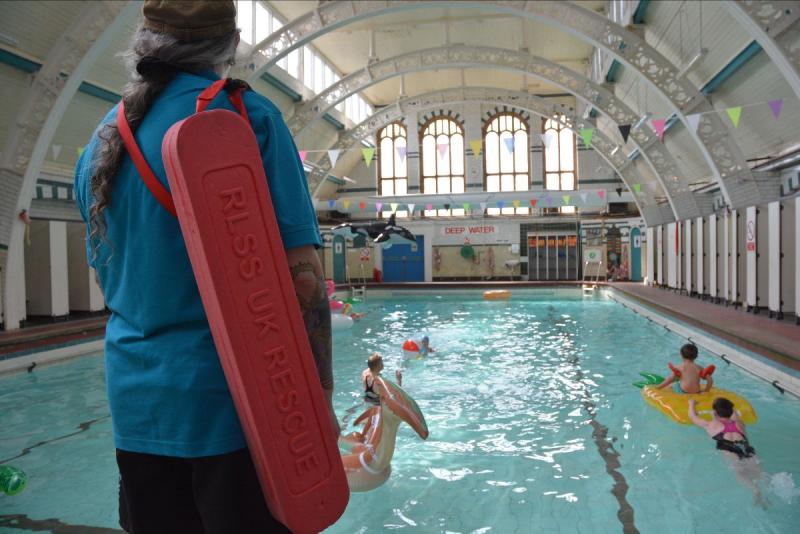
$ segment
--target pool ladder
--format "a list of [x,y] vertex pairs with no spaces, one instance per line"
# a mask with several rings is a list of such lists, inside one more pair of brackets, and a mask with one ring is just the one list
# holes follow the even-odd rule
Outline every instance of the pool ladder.
[[[584,265],[583,276],[582,282],[583,282],[582,287],[584,294],[593,294],[597,288],[597,284],[602,269],[603,261],[595,262],[586,261]],[[597,266],[594,276],[594,281],[589,273],[589,267],[591,263]]]
[[360,298],[364,303],[366,300],[366,286],[357,287],[352,285],[350,288],[352,298]]

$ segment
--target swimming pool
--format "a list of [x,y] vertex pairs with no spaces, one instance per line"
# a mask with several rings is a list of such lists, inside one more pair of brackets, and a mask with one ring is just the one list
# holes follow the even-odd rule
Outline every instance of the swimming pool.
[[[399,528],[420,532],[690,532],[695,531],[792,532],[800,520],[799,497],[792,503],[768,492],[769,509],[755,507],[751,491],[741,484],[701,429],[679,426],[645,404],[632,383],[640,370],[664,371],[668,359],[675,361],[682,339],[602,296],[587,298],[568,290],[518,290],[510,302],[484,302],[480,295],[408,296],[373,299],[359,307],[368,314],[349,331],[335,332],[336,412],[349,423],[362,411],[359,375],[371,351],[383,353],[388,377],[403,366],[405,390],[417,400],[427,419],[431,437],[423,443],[409,428],[401,425],[391,479],[376,491],[353,495],[344,515],[329,533],[373,532]],[[54,517],[64,525],[102,527],[74,532],[111,532],[102,528],[116,528],[116,469],[104,388],[101,357],[87,358],[0,379],[0,462],[29,451],[8,463],[28,471],[29,487],[16,497],[0,497],[0,532],[18,533],[47,527],[43,520]],[[799,475],[800,402],[739,369],[717,361],[716,383],[749,399],[760,417],[750,429],[750,436],[767,472]],[[403,340],[425,332],[437,352],[423,360],[404,361],[400,348]],[[10,527],[14,514],[26,514],[23,529]],[[701,364],[712,360],[701,350]]]

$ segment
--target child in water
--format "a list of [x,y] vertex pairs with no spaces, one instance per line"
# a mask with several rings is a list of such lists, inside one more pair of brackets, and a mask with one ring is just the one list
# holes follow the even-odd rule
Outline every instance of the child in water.
[[435,351],[430,345],[429,336],[424,336],[421,340],[419,345],[420,351],[419,351],[421,356],[426,355]]
[[[696,345],[690,343],[682,346],[680,351],[682,359],[682,363],[678,366],[674,367],[670,364],[673,373],[660,384],[656,388],[661,389],[667,387],[671,384],[678,378],[681,393],[694,394],[709,391],[713,385],[713,380],[710,373],[704,375],[704,369],[699,366],[694,362],[698,355],[698,350]],[[705,388],[701,388],[700,379],[706,380],[706,384]]]
[[763,475],[755,450],[750,444],[747,437],[744,423],[740,421],[733,404],[730,400],[721,397],[715,399],[712,404],[713,414],[713,419],[708,421],[699,417],[695,410],[696,400],[689,399],[689,417],[694,424],[704,429],[707,433],[716,443],[716,448],[721,451],[729,462],[739,480],[752,490],[756,504],[766,509],[766,504],[762,497],[758,483]]
[[[382,356],[376,352],[371,355],[368,359],[368,367],[362,372],[361,379],[365,390],[364,399],[369,404],[376,405],[380,405],[380,395],[375,386],[375,382],[384,368]],[[398,385],[402,385],[402,372],[398,369],[395,374]]]

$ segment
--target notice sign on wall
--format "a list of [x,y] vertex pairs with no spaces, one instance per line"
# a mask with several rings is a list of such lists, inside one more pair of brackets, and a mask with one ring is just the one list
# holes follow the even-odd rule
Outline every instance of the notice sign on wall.
[[746,250],[749,252],[756,252],[756,231],[755,226],[756,222],[754,218],[752,220],[749,216],[746,221]]
[[441,235],[446,236],[456,236],[460,235],[467,236],[477,235],[498,234],[498,228],[494,225],[476,225],[474,226],[445,226],[441,227]]

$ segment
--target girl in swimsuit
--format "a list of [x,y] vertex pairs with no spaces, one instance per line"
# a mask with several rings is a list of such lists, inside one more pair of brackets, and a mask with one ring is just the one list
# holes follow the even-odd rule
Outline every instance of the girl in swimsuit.
[[755,450],[750,444],[747,437],[744,423],[740,421],[732,402],[725,398],[719,397],[714,400],[712,405],[714,418],[709,422],[699,417],[695,410],[695,399],[689,399],[689,417],[695,425],[702,427],[715,442],[717,450],[723,451],[724,455],[729,462],[739,480],[753,491],[754,499],[757,505],[766,508],[766,504],[762,497],[758,482],[764,476]]
[[[384,367],[382,356],[377,353],[373,353],[368,359],[368,368],[363,371],[361,378],[365,390],[364,397],[366,403],[374,405],[380,405],[380,392],[375,390],[375,380],[380,374]],[[395,375],[398,385],[402,385],[402,374],[400,370],[397,370]]]

